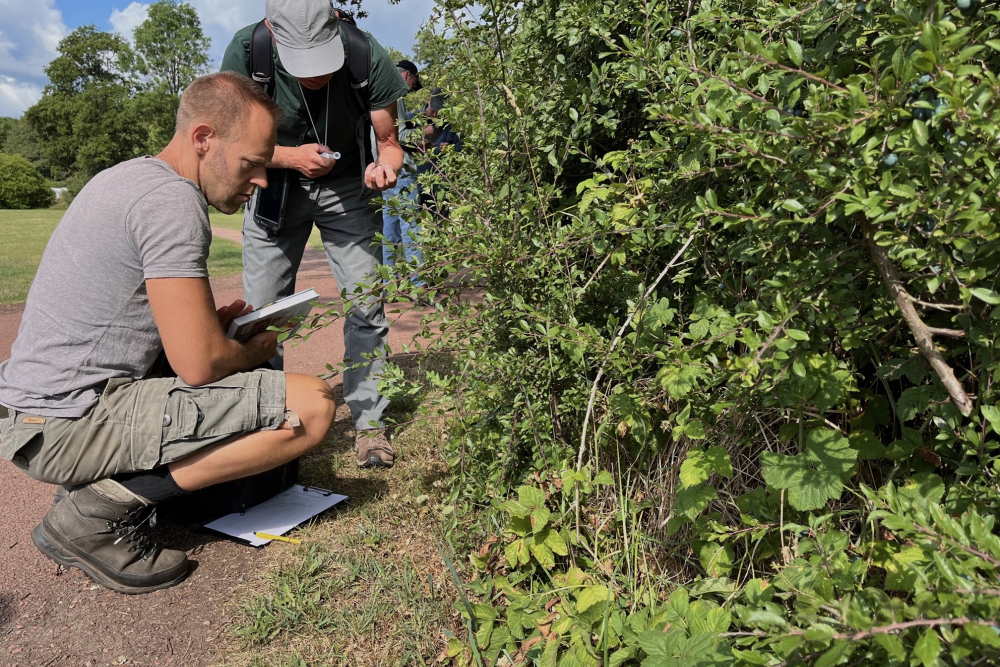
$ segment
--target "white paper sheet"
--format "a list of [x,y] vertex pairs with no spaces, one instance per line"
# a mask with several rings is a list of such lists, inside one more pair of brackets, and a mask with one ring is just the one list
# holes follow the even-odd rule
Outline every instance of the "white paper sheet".
[[306,487],[296,484],[268,500],[249,509],[244,514],[232,513],[205,525],[206,528],[231,536],[255,546],[265,545],[272,540],[256,537],[256,532],[278,535],[282,535],[302,523],[342,501],[347,500],[347,496],[337,494],[315,487]]

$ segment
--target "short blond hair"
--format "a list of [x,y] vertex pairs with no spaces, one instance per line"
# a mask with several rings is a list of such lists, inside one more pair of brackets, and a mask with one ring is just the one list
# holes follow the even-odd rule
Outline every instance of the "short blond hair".
[[198,123],[209,123],[222,139],[226,139],[248,120],[251,110],[255,106],[261,107],[271,115],[277,125],[283,121],[284,113],[256,82],[237,73],[228,71],[215,73],[197,78],[187,87],[181,96],[176,118],[175,130],[180,131]]

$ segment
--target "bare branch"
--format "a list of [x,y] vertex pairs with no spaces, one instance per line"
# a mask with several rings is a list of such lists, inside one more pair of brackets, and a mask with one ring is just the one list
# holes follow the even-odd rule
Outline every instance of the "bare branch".
[[884,248],[878,245],[874,238],[875,230],[866,219],[861,218],[860,223],[874,261],[879,270],[886,288],[897,305],[912,333],[921,353],[930,364],[947,390],[952,401],[965,417],[972,413],[972,402],[952,370],[934,344],[931,331],[916,312],[912,299],[906,291],[893,264]]

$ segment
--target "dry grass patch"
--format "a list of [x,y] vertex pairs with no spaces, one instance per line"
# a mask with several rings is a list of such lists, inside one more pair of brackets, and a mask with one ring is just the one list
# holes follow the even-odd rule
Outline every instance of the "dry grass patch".
[[[408,424],[398,429],[393,442],[398,457],[396,466],[388,471],[366,471],[356,468],[353,450],[354,429],[344,406],[325,444],[303,461],[301,481],[351,496],[350,502],[293,533],[303,542],[301,546],[277,545],[266,547],[274,555],[271,565],[239,594],[245,601],[229,631],[231,652],[223,663],[232,667],[286,665],[298,667],[317,665],[388,666],[431,665],[447,643],[447,634],[461,632],[461,623],[453,608],[456,592],[442,554],[451,552],[442,535],[440,498],[446,467],[440,453],[444,436],[440,421],[414,419],[415,404],[392,406],[392,418]],[[431,362],[414,359],[404,362],[408,374],[420,374]]]

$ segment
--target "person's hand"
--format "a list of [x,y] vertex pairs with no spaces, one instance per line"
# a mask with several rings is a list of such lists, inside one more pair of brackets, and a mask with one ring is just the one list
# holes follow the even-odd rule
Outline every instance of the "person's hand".
[[231,304],[220,308],[217,311],[220,323],[224,331],[228,330],[230,325],[234,319],[252,311],[252,306],[239,299]]
[[377,192],[381,192],[395,187],[397,182],[397,176],[395,172],[392,168],[380,165],[376,163],[372,163],[366,168],[364,176],[364,182],[366,187]]
[[327,174],[335,164],[336,160],[322,157],[320,154],[325,152],[332,153],[330,148],[322,144],[307,144],[295,148],[293,164],[294,168],[308,178],[314,179]]
[[245,344],[253,361],[248,368],[253,368],[259,365],[275,356],[277,348],[279,331],[266,330],[249,339]]

